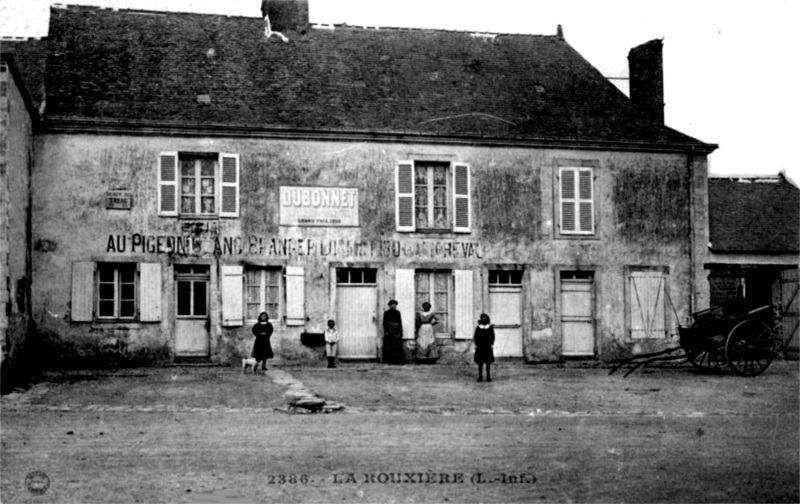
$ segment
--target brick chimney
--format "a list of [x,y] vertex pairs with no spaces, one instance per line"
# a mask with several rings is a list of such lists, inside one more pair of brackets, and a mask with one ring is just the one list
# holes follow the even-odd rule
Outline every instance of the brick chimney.
[[308,30],[309,22],[309,17],[308,0],[262,0],[261,9],[262,13],[262,17],[269,17],[271,30],[277,32],[295,32],[304,33]]
[[630,99],[653,119],[662,124],[664,123],[663,61],[662,54],[662,40],[655,39],[631,49],[628,56],[629,66],[629,85]]

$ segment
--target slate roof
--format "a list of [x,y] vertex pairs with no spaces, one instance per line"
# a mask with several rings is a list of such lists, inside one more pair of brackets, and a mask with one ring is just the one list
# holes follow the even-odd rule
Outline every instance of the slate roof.
[[339,26],[333,30],[311,29],[305,34],[287,32],[288,44],[275,36],[265,40],[263,19],[200,14],[143,12],[72,6],[52,9],[45,77],[46,119],[67,118],[96,121],[136,121],[143,124],[221,125],[260,129],[394,133],[464,137],[648,144],[691,145],[708,153],[715,148],[651,120],[559,36],[515,35],[476,37],[467,32],[401,29],[367,29]]
[[745,177],[709,178],[709,218],[711,251],[715,253],[800,253],[800,190],[780,174],[778,177]]

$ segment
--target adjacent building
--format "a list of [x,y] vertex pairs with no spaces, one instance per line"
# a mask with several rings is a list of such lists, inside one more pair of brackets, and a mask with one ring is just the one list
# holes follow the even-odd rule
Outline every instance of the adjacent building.
[[709,218],[710,238],[707,268],[709,273],[710,301],[712,305],[722,305],[741,294],[751,307],[773,305],[780,316],[775,327],[787,354],[796,357],[798,352],[798,332],[800,309],[798,270],[800,263],[800,188],[783,173],[776,176],[714,176],[709,179]]
[[33,310],[40,328],[73,345],[112,345],[125,351],[140,348],[165,349],[174,357],[225,362],[249,352],[256,316],[266,310],[276,330],[272,340],[280,359],[307,355],[306,343],[333,318],[340,329],[342,358],[382,359],[382,314],[390,299],[397,299],[403,317],[407,357],[413,357],[415,312],[428,300],[439,319],[435,334],[443,360],[466,357],[479,313],[488,312],[497,329],[496,355],[540,362],[582,357],[609,360],[670,345],[678,323],[709,302],[705,260],[708,241],[707,155],[717,148],[664,126],[661,40],[650,41],[630,51],[631,98],[626,97],[569,45],[561,31],[551,36],[309,25],[306,1],[264,1],[265,19],[79,7],[53,8],[47,41],[41,133],[37,135],[33,173]]

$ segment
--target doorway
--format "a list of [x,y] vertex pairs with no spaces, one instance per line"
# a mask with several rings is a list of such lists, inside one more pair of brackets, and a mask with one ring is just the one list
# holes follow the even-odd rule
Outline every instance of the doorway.
[[562,335],[562,356],[595,356],[595,343],[593,317],[593,281],[594,273],[590,271],[561,271],[560,276],[560,319]]
[[489,275],[489,315],[495,329],[495,336],[494,355],[498,357],[523,357],[522,332],[522,270],[490,270]]
[[339,356],[343,358],[372,359],[377,358],[377,270],[370,268],[336,268],[337,318],[336,323],[340,337],[339,346]]
[[209,289],[210,271],[208,265],[175,265],[175,329],[174,352],[176,356],[184,357],[204,357],[209,355]]

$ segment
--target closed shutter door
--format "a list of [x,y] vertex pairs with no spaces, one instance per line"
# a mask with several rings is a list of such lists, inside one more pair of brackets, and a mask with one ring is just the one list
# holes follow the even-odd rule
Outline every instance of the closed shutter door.
[[631,338],[635,339],[658,338],[664,338],[666,334],[665,314],[664,275],[658,272],[632,272],[630,279],[629,297],[631,320]]
[[93,288],[94,284],[94,278],[95,262],[77,262],[73,264],[72,273],[71,320],[77,322],[91,322],[93,318],[94,294]]
[[396,230],[407,232],[415,230],[414,201],[414,166],[412,161],[399,161],[396,167]]
[[156,322],[161,320],[162,278],[161,269],[161,263],[143,263],[139,265],[140,272],[139,285],[140,321],[145,322]]
[[470,270],[455,270],[454,275],[455,285],[454,289],[455,303],[455,339],[471,339],[474,332],[475,318],[473,298],[473,272]]
[[166,216],[178,216],[178,193],[177,163],[178,159],[177,152],[164,152],[159,155],[159,167],[158,171],[159,177],[159,189],[158,196],[159,214]]
[[243,298],[243,267],[238,265],[223,265],[221,269],[222,281],[221,289],[222,291],[222,325],[229,327],[240,326],[244,324]]
[[220,217],[238,217],[240,204],[239,198],[240,159],[238,154],[220,154],[221,178],[221,195]]
[[454,163],[453,167],[454,187],[454,232],[471,232],[471,198],[470,167],[468,164]]
[[398,302],[398,310],[401,314],[403,325],[403,339],[414,339],[415,309],[414,303],[415,295],[415,271],[412,269],[397,269],[395,272],[395,298]]
[[304,267],[294,267],[290,266],[286,268],[286,280],[287,302],[286,310],[287,316],[287,325],[294,326],[305,325],[304,298]]

